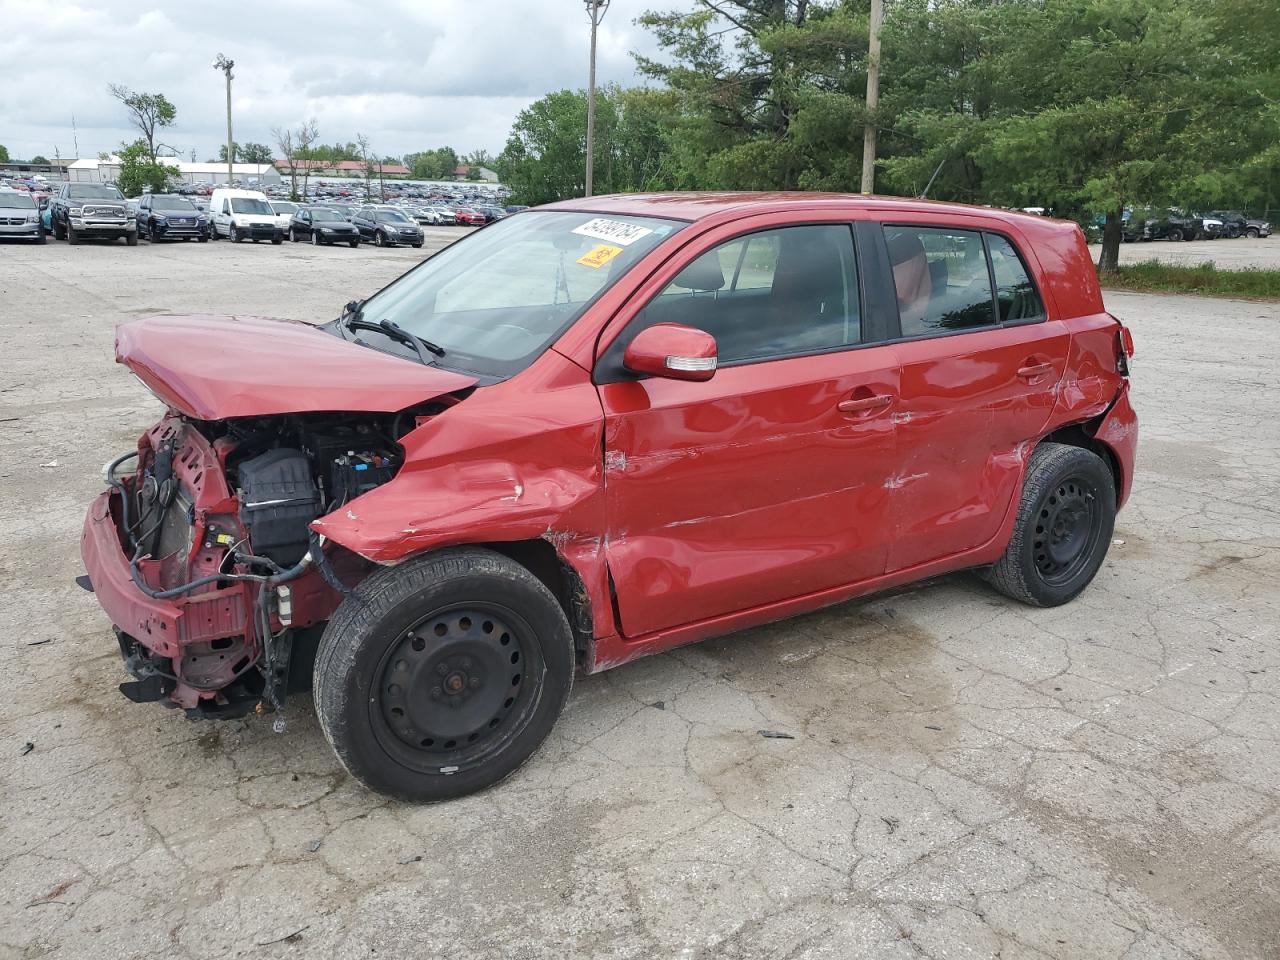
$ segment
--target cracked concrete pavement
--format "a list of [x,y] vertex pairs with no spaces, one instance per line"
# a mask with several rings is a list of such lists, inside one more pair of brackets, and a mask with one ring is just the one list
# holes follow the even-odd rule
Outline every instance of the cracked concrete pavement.
[[[1056,610],[1025,609],[964,574],[681,650],[578,681],[566,712],[544,749],[499,788],[445,805],[409,807],[370,794],[344,776],[301,697],[280,736],[262,719],[199,725],[154,705],[130,705],[114,688],[124,677],[107,622],[93,598],[74,587],[82,510],[101,486],[100,467],[158,417],[159,404],[111,358],[113,324],[144,313],[214,311],[324,319],[418,260],[420,252],[219,245],[0,247],[0,544],[0,643],[9,662],[0,689],[0,957],[760,957],[1242,960],[1280,956],[1280,305],[1111,293],[1107,303],[1136,333],[1135,402],[1143,422],[1138,478],[1105,568],[1080,600]],[[434,246],[457,233],[431,231]]]

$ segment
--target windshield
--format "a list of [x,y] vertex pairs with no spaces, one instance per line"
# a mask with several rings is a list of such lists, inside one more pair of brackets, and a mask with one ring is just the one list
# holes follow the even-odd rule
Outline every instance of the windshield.
[[684,226],[678,221],[626,216],[597,216],[590,213],[541,211],[501,220],[446,248],[369,299],[360,307],[362,319],[376,323],[386,319],[448,351],[441,364],[499,377],[511,376],[532,361],[583,312],[589,303],[660,242]]
[[31,209],[35,207],[34,201],[28,193],[0,193],[0,208],[12,208]]
[[69,188],[68,197],[74,199],[91,199],[124,200],[123,196],[117,188],[98,184],[77,184]]
[[276,214],[292,214],[297,212],[299,208],[297,204],[290,202],[272,201],[270,205]]
[[175,210],[190,211],[195,209],[192,203],[186,199],[181,197],[165,196],[157,196],[152,198],[152,205],[153,209],[166,210]]
[[376,216],[378,220],[390,222],[408,222],[408,218],[401,212],[392,210],[377,211]]
[[230,200],[232,213],[274,215],[271,207],[262,199],[237,197]]
[[343,222],[343,219],[337,211],[325,208],[313,208],[311,212],[313,221],[334,221]]

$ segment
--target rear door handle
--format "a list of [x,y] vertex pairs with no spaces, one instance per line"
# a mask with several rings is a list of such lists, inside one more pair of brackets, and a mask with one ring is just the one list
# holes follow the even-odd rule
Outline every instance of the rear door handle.
[[1022,367],[1017,370],[1017,375],[1022,378],[1027,379],[1033,379],[1053,372],[1053,364],[1049,362],[1035,364]]
[[841,401],[837,405],[838,410],[843,413],[858,413],[878,410],[889,406],[893,399],[891,395],[875,395]]

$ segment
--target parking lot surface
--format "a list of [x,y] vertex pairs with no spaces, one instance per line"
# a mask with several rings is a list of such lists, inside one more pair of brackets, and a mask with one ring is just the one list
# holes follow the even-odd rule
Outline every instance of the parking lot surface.
[[[108,623],[93,597],[76,588],[83,509],[101,487],[100,468],[160,415],[160,405],[111,358],[114,324],[155,312],[211,312],[326,319],[419,260],[423,251],[217,245],[0,247],[0,576],[0,639],[7,662],[0,688],[0,957],[748,957],[1248,960],[1280,955],[1280,305],[1214,299],[1108,295],[1136,337],[1135,402],[1143,423],[1137,483],[1098,581],[1072,605],[1048,611],[1019,607],[966,574],[702,644],[578,680],[565,715],[535,759],[498,788],[444,805],[408,807],[368,793],[343,774],[301,696],[282,735],[265,719],[196,724],[158,706],[128,704],[115,688],[125,677]],[[429,248],[463,231],[429,230]],[[1143,244],[1138,252],[1199,245]]]
[[[1146,241],[1121,244],[1119,262],[1123,265],[1153,260],[1171,264],[1193,266],[1212,261],[1219,269],[1280,269],[1280,236],[1252,239],[1247,238],[1186,241]],[[1089,247],[1096,263],[1100,250],[1100,245],[1094,244]]]

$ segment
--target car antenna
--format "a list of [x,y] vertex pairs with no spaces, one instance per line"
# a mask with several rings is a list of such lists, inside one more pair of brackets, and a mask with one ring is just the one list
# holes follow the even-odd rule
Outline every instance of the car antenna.
[[939,163],[933,174],[930,178],[924,189],[917,199],[926,199],[929,191],[948,158],[945,154]]

